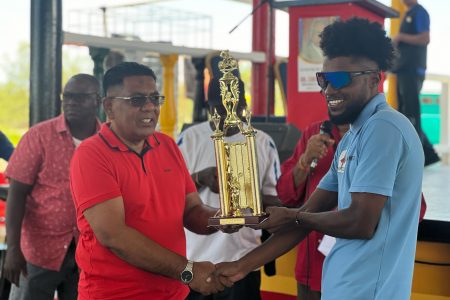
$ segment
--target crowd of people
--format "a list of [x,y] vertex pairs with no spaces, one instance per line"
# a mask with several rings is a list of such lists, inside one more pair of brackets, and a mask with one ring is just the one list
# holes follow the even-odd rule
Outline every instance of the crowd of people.
[[[425,207],[421,191],[423,166],[438,161],[437,156],[428,160],[422,150],[427,140],[415,116],[392,109],[379,89],[382,73],[393,69],[395,46],[409,43],[410,27],[392,41],[379,24],[364,19],[354,18],[333,22],[320,32],[320,46],[324,59],[322,71],[317,74],[317,81],[327,105],[331,129],[321,130],[324,119],[305,129],[291,157],[280,166],[277,150],[271,137],[262,131],[257,131],[256,140],[262,201],[270,216],[261,224],[250,227],[208,227],[208,219],[217,215],[219,204],[217,169],[212,138],[215,125],[209,121],[192,126],[181,133],[176,142],[156,129],[164,96],[159,94],[155,73],[145,65],[133,62],[122,62],[107,70],[102,83],[104,98],[97,78],[86,74],[74,75],[65,85],[62,97],[64,114],[34,126],[22,137],[14,152],[10,143],[1,143],[9,162],[6,172],[10,185],[7,202],[7,252],[2,275],[13,283],[10,299],[52,299],[57,291],[59,299],[179,299],[206,300],[260,299],[260,267],[299,245],[295,272],[298,283],[298,299],[410,299],[418,223]],[[223,105],[218,78],[212,78],[208,87],[208,103],[211,111],[220,114],[220,130],[227,111]],[[243,112],[247,106],[243,81],[239,81],[238,117],[244,121]],[[414,19],[424,14],[417,7],[417,1],[405,0]],[[237,130],[227,130],[226,142],[241,141]],[[108,121],[101,124],[95,114],[102,104]],[[260,243],[261,228],[273,234],[266,242]]]

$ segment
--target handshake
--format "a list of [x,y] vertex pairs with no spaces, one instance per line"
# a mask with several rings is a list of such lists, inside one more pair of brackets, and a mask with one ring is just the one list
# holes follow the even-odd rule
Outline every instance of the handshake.
[[219,263],[215,265],[210,262],[205,261],[201,262],[194,262],[193,267],[193,278],[189,285],[191,289],[204,295],[214,294],[224,290],[227,287],[231,287],[236,282],[240,280],[246,276],[248,272],[242,271],[239,261]]

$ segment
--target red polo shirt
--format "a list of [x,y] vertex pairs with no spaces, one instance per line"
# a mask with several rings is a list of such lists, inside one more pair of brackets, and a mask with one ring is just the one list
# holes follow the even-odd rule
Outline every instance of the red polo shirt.
[[124,202],[126,224],[135,229],[162,246],[180,255],[185,256],[185,238],[183,226],[183,217],[186,195],[197,190],[187,170],[182,156],[173,140],[164,134],[156,133],[148,138],[146,148],[141,156],[130,150],[110,129],[108,124],[104,124],[98,134],[83,142],[74,154],[71,166],[71,187],[77,215],[77,222],[80,234],[76,257],[81,271],[79,286],[79,299],[184,299],[190,290],[179,281],[139,269],[121,259],[99,243],[90,226],[84,217],[83,211],[99,203],[121,196]]

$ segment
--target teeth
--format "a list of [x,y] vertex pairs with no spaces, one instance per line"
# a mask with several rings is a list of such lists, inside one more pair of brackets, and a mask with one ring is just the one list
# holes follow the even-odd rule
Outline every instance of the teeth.
[[329,106],[336,106],[343,102],[345,100],[340,99],[337,99],[333,100],[329,100],[328,103]]
[[150,123],[152,119],[150,118],[146,119],[142,119],[143,122],[146,123]]

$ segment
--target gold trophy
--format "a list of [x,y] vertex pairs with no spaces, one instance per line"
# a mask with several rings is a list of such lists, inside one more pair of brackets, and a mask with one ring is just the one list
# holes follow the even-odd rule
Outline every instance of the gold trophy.
[[[239,225],[254,225],[258,224],[267,218],[267,214],[262,211],[258,165],[255,141],[256,132],[251,125],[251,115],[248,111],[244,114],[247,122],[247,128],[244,128],[243,123],[236,114],[236,110],[239,99],[239,82],[237,77],[232,74],[233,70],[237,69],[237,62],[227,51],[222,51],[220,55],[223,59],[218,65],[223,75],[219,80],[222,102],[226,110],[227,115],[224,121],[223,132],[219,129],[220,117],[216,111],[212,117],[215,127],[215,131],[211,137],[214,141],[215,155],[218,175],[220,199],[220,215],[210,218],[208,222],[210,226]],[[227,130],[234,127],[238,127],[240,132],[245,138],[245,142],[225,142],[224,137]]]

